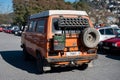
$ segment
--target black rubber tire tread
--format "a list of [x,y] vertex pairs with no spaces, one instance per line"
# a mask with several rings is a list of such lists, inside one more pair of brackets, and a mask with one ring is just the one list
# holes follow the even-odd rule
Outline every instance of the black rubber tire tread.
[[79,66],[78,67],[79,70],[86,70],[88,68],[88,64],[86,63],[83,64]]
[[43,67],[43,59],[40,53],[35,54],[37,55],[36,64],[37,64],[37,68],[39,72],[39,74],[42,74],[44,72]]
[[[82,39],[81,37],[82,41],[82,42],[85,47],[92,48],[96,47],[98,45],[100,36],[98,32],[95,28],[87,28],[83,30],[82,35]],[[88,39],[89,37],[89,41]],[[90,41],[90,39],[91,39],[91,40]]]
[[23,50],[24,60],[28,61],[29,60],[30,60],[31,55],[28,53],[25,47],[23,47]]

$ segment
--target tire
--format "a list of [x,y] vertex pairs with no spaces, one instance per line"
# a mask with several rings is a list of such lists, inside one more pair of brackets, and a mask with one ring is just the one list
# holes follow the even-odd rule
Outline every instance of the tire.
[[83,65],[78,66],[78,69],[81,70],[86,70],[88,68],[88,64],[86,63],[81,64]]
[[100,36],[99,35],[98,31],[96,29],[92,28],[87,28],[83,30],[82,35],[82,39],[81,37],[82,41],[82,42],[84,46],[90,48],[94,48],[98,45]]
[[43,60],[42,56],[38,53],[37,52],[37,57],[36,62],[37,68],[39,72],[39,74],[42,74],[44,72],[43,67]]
[[23,50],[24,60],[28,61],[29,59],[30,61],[30,55],[27,51],[25,47],[23,47]]
[[36,61],[38,72],[39,70],[39,74],[42,74],[43,73],[51,70],[51,68],[47,61],[42,57],[40,53],[37,53],[37,57]]
[[97,49],[98,54],[102,54],[106,53],[104,49],[103,50],[103,46],[98,45],[98,51]]

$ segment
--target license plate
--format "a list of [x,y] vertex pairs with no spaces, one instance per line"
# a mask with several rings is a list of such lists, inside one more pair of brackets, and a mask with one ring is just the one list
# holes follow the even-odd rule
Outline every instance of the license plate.
[[102,48],[107,49],[111,49],[109,47],[105,47],[105,46]]
[[78,52],[66,52],[66,56],[75,56],[80,55],[80,51],[76,51]]

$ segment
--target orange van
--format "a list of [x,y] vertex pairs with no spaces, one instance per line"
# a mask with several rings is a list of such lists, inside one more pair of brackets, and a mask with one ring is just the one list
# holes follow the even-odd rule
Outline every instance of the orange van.
[[31,15],[28,22],[28,26],[22,34],[21,39],[21,47],[23,48],[23,52],[25,56],[25,59],[27,59],[31,57],[31,56],[35,58],[36,60],[38,69],[40,73],[42,73],[48,69],[52,68],[50,67],[63,66],[77,66],[81,65],[81,66],[89,63],[93,60],[97,58],[97,53],[96,55],[97,49],[97,45],[99,41],[99,34],[95,28],[94,30],[94,27],[88,16],[88,15],[85,11],[69,10],[50,10]]

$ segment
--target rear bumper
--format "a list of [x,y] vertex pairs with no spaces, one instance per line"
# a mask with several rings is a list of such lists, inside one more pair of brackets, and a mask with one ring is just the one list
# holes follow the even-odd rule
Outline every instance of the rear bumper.
[[83,56],[72,57],[68,57],[58,58],[47,58],[47,60],[49,63],[58,62],[66,62],[75,61],[86,60],[90,60],[97,59],[98,55],[96,53],[95,55]]

